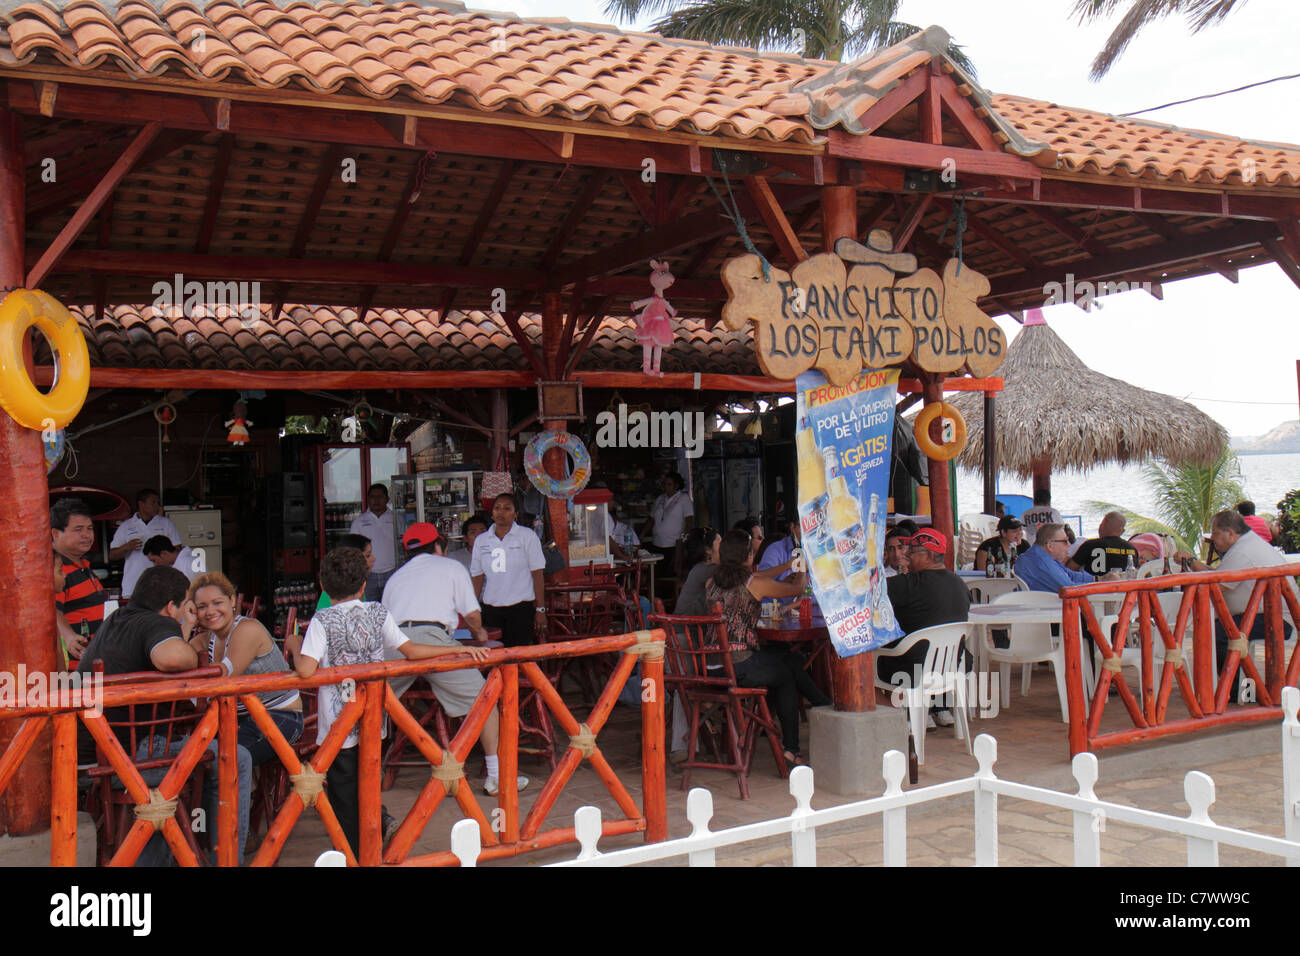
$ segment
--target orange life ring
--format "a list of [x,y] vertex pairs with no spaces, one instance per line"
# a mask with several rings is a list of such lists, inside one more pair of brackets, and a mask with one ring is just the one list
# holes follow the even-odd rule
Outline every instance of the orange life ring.
[[[90,365],[87,344],[76,319],[53,297],[39,290],[14,289],[0,301],[0,406],[19,424],[34,431],[66,428],[81,410],[88,393]],[[54,385],[48,393],[41,393],[28,375],[24,359],[24,345],[29,329],[38,327],[49,341],[56,355],[56,376]]]
[[[940,401],[927,404],[914,421],[914,437],[919,448],[929,459],[937,461],[947,461],[956,457],[963,450],[967,436],[967,429],[963,417],[957,408],[948,403]],[[939,446],[929,437],[929,426],[939,416],[951,419],[954,425],[954,436],[952,441]]]

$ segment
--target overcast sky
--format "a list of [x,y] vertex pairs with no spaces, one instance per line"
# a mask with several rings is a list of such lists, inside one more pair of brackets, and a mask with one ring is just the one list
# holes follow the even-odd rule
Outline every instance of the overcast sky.
[[[1080,27],[1067,16],[1074,0],[904,0],[901,18],[919,25],[940,24],[967,50],[986,89],[1119,114],[1300,71],[1300,58],[1295,56],[1300,29],[1300,3],[1295,0],[1248,0],[1225,22],[1192,36],[1182,19],[1169,19],[1144,31],[1100,84],[1088,80],[1089,65],[1115,21]],[[1087,314],[1069,304],[1047,310],[1048,322],[1087,364],[1101,372],[1148,388],[1187,398],[1223,423],[1233,435],[1257,435],[1298,416],[1296,362],[1300,355],[1300,290],[1273,264],[1243,271],[1237,286],[1216,275],[1165,285],[1163,303],[1140,291],[1105,297],[1102,308]],[[1146,119],[1255,140],[1300,143],[1300,80],[1292,80],[1144,114]],[[577,22],[609,23],[601,0],[469,0],[469,7],[510,9],[524,17],[564,17]],[[1008,318],[1003,323],[1012,335],[1019,325]]]

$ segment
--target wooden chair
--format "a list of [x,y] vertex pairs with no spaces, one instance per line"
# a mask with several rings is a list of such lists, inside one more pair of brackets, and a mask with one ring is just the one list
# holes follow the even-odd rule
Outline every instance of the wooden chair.
[[[722,769],[736,774],[741,798],[749,799],[748,776],[759,731],[766,733],[780,777],[788,776],[779,730],[769,709],[764,687],[746,688],[738,686],[721,613],[704,616],[655,614],[648,619],[648,627],[662,627],[666,634],[666,679],[680,694],[690,724],[687,755],[681,788],[688,789],[692,769]],[[709,730],[715,761],[697,760],[697,747],[701,729]],[[713,720],[719,725],[716,733],[711,729]]]
[[[604,585],[574,585],[546,587],[548,637],[549,641],[568,641],[623,633],[626,600],[621,589],[612,584]],[[574,675],[586,706],[594,706],[612,669],[609,659],[611,655],[601,654],[553,662],[547,674],[560,692],[565,674]]]
[[259,596],[254,596],[250,601],[245,599],[242,593],[236,594],[236,604],[239,614],[255,619],[259,617],[261,610],[261,600]]

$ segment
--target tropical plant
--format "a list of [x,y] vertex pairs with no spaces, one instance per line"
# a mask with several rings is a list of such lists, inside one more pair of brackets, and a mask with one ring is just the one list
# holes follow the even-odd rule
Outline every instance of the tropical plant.
[[1300,489],[1289,491],[1277,505],[1278,509],[1277,519],[1279,524],[1280,536],[1272,543],[1282,547],[1285,552],[1289,554],[1300,553]]
[[1072,13],[1082,24],[1110,16],[1123,3],[1129,3],[1128,10],[1093,61],[1090,78],[1099,81],[1110,69],[1140,30],[1148,24],[1173,14],[1185,14],[1191,29],[1195,33],[1224,18],[1244,0],[1077,0]]
[[[922,29],[918,26],[895,19],[902,0],[606,0],[604,14],[628,23],[639,17],[663,13],[648,29],[664,36],[696,40],[723,45],[737,45],[755,48],[792,50],[807,58],[839,60],[896,44]],[[951,60],[973,77],[976,69],[960,47],[951,42],[947,52]]]
[[1126,516],[1128,533],[1152,532],[1172,536],[1178,546],[1194,553],[1199,551],[1202,535],[1208,530],[1212,516],[1219,511],[1233,508],[1245,495],[1239,480],[1241,476],[1239,460],[1225,444],[1217,459],[1210,465],[1183,464],[1175,465],[1163,460],[1150,461],[1143,467],[1143,476],[1155,492],[1157,517],[1144,516],[1112,503],[1091,501],[1088,507],[1101,511],[1117,510]]

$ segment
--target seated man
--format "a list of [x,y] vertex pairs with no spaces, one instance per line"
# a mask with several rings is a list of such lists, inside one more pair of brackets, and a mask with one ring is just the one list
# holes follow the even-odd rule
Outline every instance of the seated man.
[[1061,514],[1051,506],[1051,494],[1049,490],[1043,489],[1037,489],[1033,494],[1034,504],[1020,516],[1025,530],[1025,538],[1031,545],[1035,542],[1038,531],[1042,525],[1049,522],[1059,524],[1063,522]]
[[904,519],[887,531],[884,546],[885,577],[890,578],[899,574],[905,574],[909,571],[908,552],[908,540],[919,532],[919,527],[910,519]]
[[975,552],[974,570],[985,571],[990,563],[1009,569],[1031,546],[1024,541],[1024,534],[1022,522],[1013,516],[1006,516],[998,520],[996,535],[982,542]]
[[1122,537],[1126,524],[1125,516],[1117,511],[1110,511],[1102,519],[1098,527],[1099,537],[1082,542],[1065,564],[1067,568],[1075,571],[1082,570],[1098,576],[1110,571],[1125,572],[1131,559],[1136,570],[1139,559],[1139,551]]
[[[964,581],[944,565],[948,542],[944,533],[925,527],[906,540],[908,571],[889,578],[887,582],[888,595],[900,627],[906,635],[930,626],[967,621],[970,602],[969,591]],[[921,640],[905,655],[898,657],[877,657],[877,673],[882,681],[912,687],[928,652],[928,641]],[[932,707],[931,719],[940,726],[951,726],[954,720],[947,708]],[[968,653],[965,667],[970,668],[972,663]]]
[[1256,508],[1253,501],[1245,500],[1237,504],[1236,511],[1242,516],[1243,520],[1250,530],[1268,544],[1272,544],[1272,533],[1267,523],[1261,518],[1256,515]]
[[[1215,570],[1232,570],[1269,567],[1288,563],[1286,557],[1270,546],[1251,530],[1237,511],[1225,510],[1214,515],[1211,522],[1211,540],[1214,550],[1222,556]],[[1248,579],[1240,582],[1220,584],[1226,604],[1235,624],[1240,627],[1256,581]],[[1228,637],[1216,614],[1215,621],[1216,665],[1220,672],[1228,651]],[[1262,600],[1250,632],[1243,636],[1250,640],[1263,639],[1266,635],[1267,622]],[[1188,562],[1193,571],[1207,571],[1209,567],[1187,551],[1181,549],[1174,554],[1175,559]],[[1234,675],[1230,701],[1237,702],[1241,670]],[[1291,627],[1283,621],[1284,639],[1290,635]],[[1296,593],[1294,579],[1286,578],[1286,584]]]
[[761,558],[757,560],[755,567],[758,571],[780,569],[775,575],[775,579],[785,581],[790,574],[794,552],[799,548],[801,528],[799,520],[780,523],[786,525],[786,532],[774,540],[763,549]]
[[[1093,574],[1067,568],[1063,561],[1067,556],[1069,540],[1061,523],[1049,522],[1039,526],[1035,545],[1016,562],[1015,573],[1031,590],[1055,593],[1062,587],[1079,584],[1093,583]],[[1118,578],[1118,573],[1111,572],[1103,576],[1107,579]]]
[[146,541],[142,550],[144,555],[152,565],[173,567],[182,572],[191,583],[197,575],[206,571],[206,567],[198,567],[197,555],[187,546],[174,544],[166,535],[154,535]]

